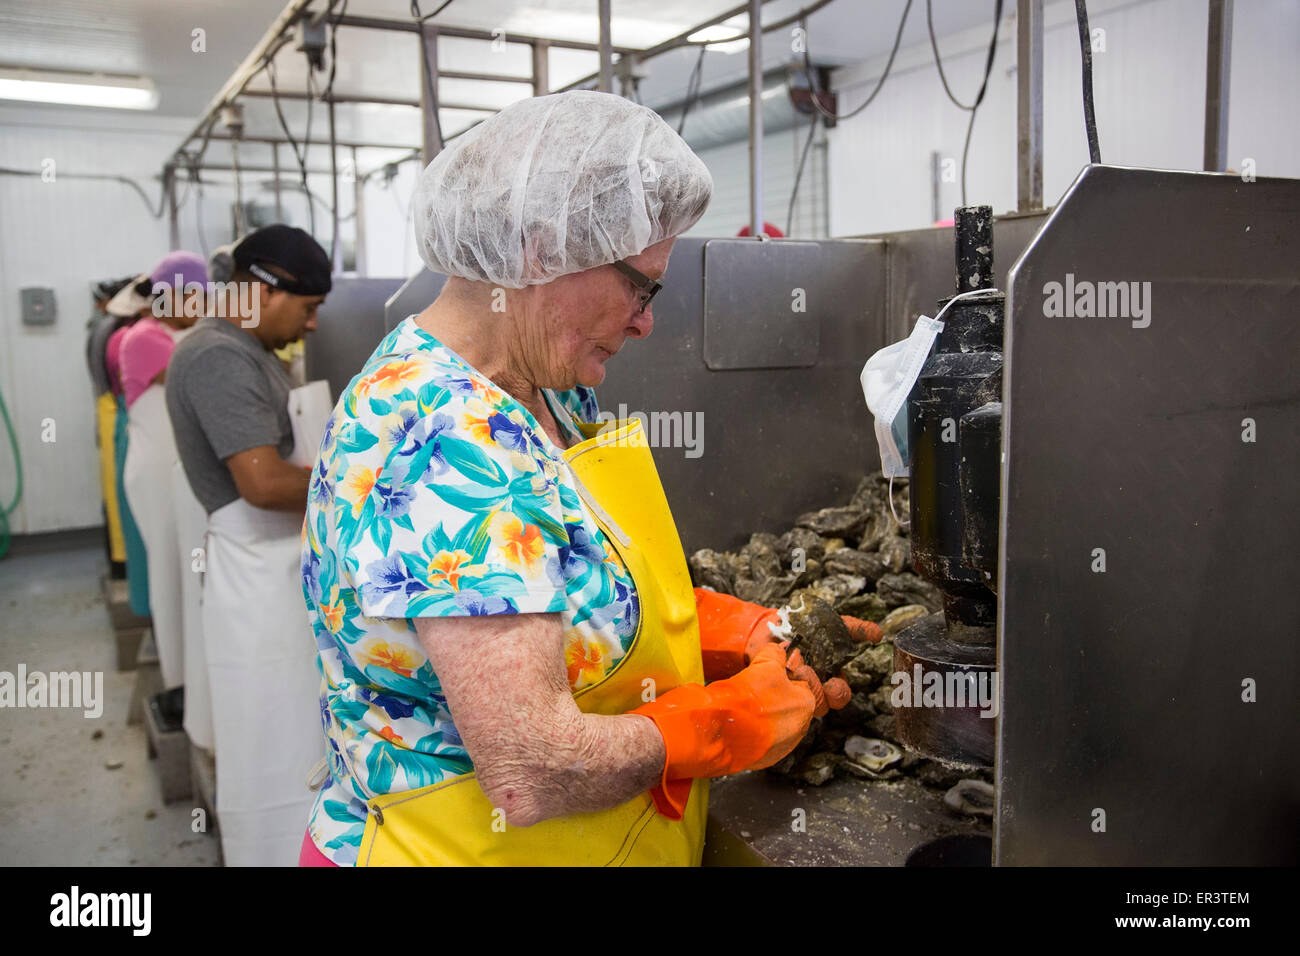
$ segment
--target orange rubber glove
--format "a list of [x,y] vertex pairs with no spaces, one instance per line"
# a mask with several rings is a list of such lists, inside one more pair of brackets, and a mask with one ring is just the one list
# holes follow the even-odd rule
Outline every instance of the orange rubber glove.
[[722,593],[699,588],[695,590],[705,682],[733,676],[742,670],[764,645],[778,640],[768,626],[781,624],[778,611]]
[[[781,640],[768,625],[780,628],[782,624],[779,612],[729,595],[695,587],[705,681],[710,681],[730,677],[743,669],[764,646]],[[838,677],[821,682],[815,672],[805,664],[797,650],[790,655],[787,664],[793,678],[807,682],[814,693],[816,717],[824,716],[829,709],[839,709],[847,704],[852,695],[847,683]],[[869,623],[846,617],[845,621],[857,640],[865,639],[852,630],[854,623],[874,627]]]
[[814,713],[814,695],[809,685],[788,675],[785,651],[775,643],[759,649],[752,663],[736,675],[706,685],[684,684],[629,712],[651,718],[663,737],[667,756],[660,784],[650,792],[659,812],[672,820],[681,820],[694,778],[715,777],[771,766],[791,752],[807,731]]

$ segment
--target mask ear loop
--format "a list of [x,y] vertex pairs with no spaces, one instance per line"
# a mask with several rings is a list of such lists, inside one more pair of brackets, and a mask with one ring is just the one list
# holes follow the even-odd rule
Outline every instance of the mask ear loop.
[[899,528],[905,530],[910,529],[910,521],[905,523],[901,521],[896,513],[892,491],[894,476],[889,476],[889,483],[888,494],[891,514]]
[[[988,293],[997,289],[991,289],[989,290],[973,290],[956,294],[947,302],[935,317],[936,322],[940,321],[944,313],[956,302],[961,299]],[[892,493],[894,476],[890,475],[889,481],[888,495],[891,515],[900,529],[906,530],[910,528],[910,520],[905,523],[897,516]]]

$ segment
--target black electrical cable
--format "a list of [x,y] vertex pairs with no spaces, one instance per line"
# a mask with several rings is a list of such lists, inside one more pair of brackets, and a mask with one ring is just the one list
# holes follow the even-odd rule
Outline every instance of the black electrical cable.
[[808,135],[803,148],[800,161],[796,172],[787,214],[787,227],[785,233],[787,237],[792,235],[793,218],[796,199],[808,154],[813,142],[815,133],[820,116],[814,111]]
[[819,93],[811,63],[809,47],[806,41],[806,28],[803,56],[806,71],[809,77],[813,106],[823,116],[829,119],[847,119],[857,115],[875,100],[890,72],[898,50],[913,0],[907,0],[896,34],[892,49],[884,70],[876,86],[866,100],[857,107],[847,113],[840,113],[827,110],[819,101]]
[[445,9],[454,0],[445,0],[436,10],[429,14],[421,16],[418,0],[411,0],[410,5],[410,11],[413,18],[419,22],[423,22],[435,17]]
[[927,29],[935,63],[939,73],[943,87],[949,99],[961,110],[971,112],[975,107],[963,104],[954,95],[947,81],[938,48],[932,18],[932,0],[926,0]]
[[704,59],[707,52],[707,44],[702,44],[695,64],[689,77],[685,99],[676,132],[680,136],[682,135],[688,113],[700,94],[702,86],[702,71]]
[[996,0],[994,25],[987,56],[982,82],[976,98],[970,109],[970,116],[963,149],[961,179],[961,205],[966,206],[966,174],[968,154],[977,112],[986,94],[988,82],[995,57],[998,32],[1002,18],[1003,0]]
[[[265,66],[271,87],[273,104],[282,129],[288,141],[300,171],[300,180],[305,191],[307,187],[306,143],[301,153],[295,140],[282,110],[277,86],[276,71],[273,59],[267,59]],[[311,71],[309,66],[307,77],[308,81],[308,120],[307,139],[310,135],[311,85]],[[314,207],[308,202],[310,233],[315,236],[315,216]]]
[[338,14],[334,19],[331,27],[330,48],[330,70],[324,96],[327,103],[332,94],[336,74],[337,58],[337,32],[340,21],[346,14],[349,0],[344,0]]
[[1076,16],[1080,41],[1082,68],[1082,85],[1086,132],[1091,164],[1101,164],[1101,158],[1094,109],[1091,39],[1085,0],[1075,0]]

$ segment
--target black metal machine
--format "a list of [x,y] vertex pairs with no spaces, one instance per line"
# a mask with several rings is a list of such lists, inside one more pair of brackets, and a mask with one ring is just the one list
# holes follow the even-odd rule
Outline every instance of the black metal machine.
[[945,610],[925,617],[901,633],[895,641],[895,669],[916,692],[902,695],[904,706],[894,706],[899,741],[916,751],[954,765],[992,767],[994,756],[996,704],[996,598],[992,588],[996,571],[1003,338],[1005,295],[993,288],[992,209],[986,205],[956,210],[956,295],[943,301],[945,323],[908,399],[911,540],[913,569],[942,589]]

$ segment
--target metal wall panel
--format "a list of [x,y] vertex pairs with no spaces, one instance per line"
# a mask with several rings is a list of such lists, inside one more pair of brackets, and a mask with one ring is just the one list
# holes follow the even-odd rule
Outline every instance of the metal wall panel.
[[[1295,476],[1300,473],[1300,395],[1295,366],[1300,350],[1300,181],[1092,166],[1082,174],[1013,271],[1007,319],[999,660],[1003,701],[999,730],[996,851],[999,864],[1137,864],[1194,865],[1295,864],[1300,848],[1300,725],[1298,720],[1300,601],[1295,551],[1300,529]],[[1150,282],[1150,318],[1047,317],[1047,282]],[[1256,682],[1256,702],[1242,700],[1246,681]],[[1255,441],[1243,441],[1245,419],[1254,420]]]
[[305,361],[308,380],[325,379],[329,382],[332,397],[336,400],[372,353],[385,334],[385,303],[404,281],[399,278],[369,278],[335,277],[330,292],[318,311],[318,329],[306,337]]
[[[646,340],[630,341],[607,365],[607,380],[596,390],[602,408],[614,412],[681,412],[703,422],[702,443],[696,448],[651,447],[686,550],[735,547],[755,531],[783,532],[805,510],[846,502],[862,475],[878,466],[878,454],[858,375],[867,357],[885,344],[884,256],[881,244],[856,241],[818,242],[817,267],[807,278],[808,311],[800,318],[817,333],[816,364],[810,367],[710,370],[704,360],[704,300],[706,244],[717,241],[681,237],[675,244],[662,290],[654,301],[655,329]],[[766,256],[786,243],[755,243],[747,282],[759,284]],[[732,281],[747,281],[742,267],[730,273]],[[742,322],[727,334],[745,336]],[[781,291],[788,308],[789,289]]]
[[384,310],[384,322],[386,331],[390,331],[407,318],[421,312],[438,297],[447,277],[426,268],[421,268],[401,285],[386,302]]
[[[943,228],[928,228],[881,234],[873,237],[885,242],[888,255],[888,268],[886,308],[888,341],[893,342],[908,337],[920,314],[935,316],[940,298],[952,295],[955,290],[955,240],[953,226]],[[995,281],[999,289],[1007,289],[1007,277],[1011,267],[1047,219],[1047,212],[996,216],[993,224]]]

